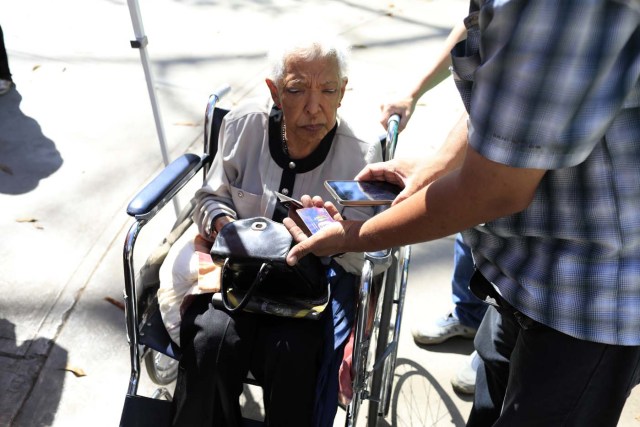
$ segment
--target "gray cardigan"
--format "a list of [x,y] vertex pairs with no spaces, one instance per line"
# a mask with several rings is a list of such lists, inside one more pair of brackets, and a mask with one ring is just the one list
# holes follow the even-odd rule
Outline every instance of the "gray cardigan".
[[[277,153],[269,150],[269,116],[272,111],[272,103],[249,102],[230,111],[224,118],[220,132],[218,153],[214,160],[205,185],[195,193],[197,202],[194,219],[203,238],[209,236],[212,219],[219,214],[225,214],[233,218],[247,218],[261,216],[272,218],[278,200],[273,191],[279,191],[284,171],[288,164],[283,164]],[[347,122],[339,117],[337,129],[329,150],[317,150],[310,157],[322,152],[323,159],[315,159],[315,163],[295,173],[295,183],[292,189],[287,189],[290,197],[298,199],[304,194],[321,196],[325,200],[334,201],[324,187],[324,181],[330,179],[353,179],[368,163],[382,161],[381,148],[378,139],[357,136]],[[350,273],[359,274],[362,266],[363,254],[347,254],[335,259]],[[374,214],[373,208],[355,208],[336,205],[344,216],[350,219],[366,219]]]

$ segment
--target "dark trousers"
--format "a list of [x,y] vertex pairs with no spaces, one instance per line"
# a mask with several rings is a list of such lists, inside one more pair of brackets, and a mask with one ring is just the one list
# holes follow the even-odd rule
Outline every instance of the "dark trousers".
[[478,369],[474,402],[467,425],[469,427],[500,426],[537,427],[542,426],[549,427],[562,426],[599,427],[616,426],[627,397],[640,378],[640,346],[621,346],[602,344],[576,339],[534,321],[509,307],[495,294],[499,307],[490,306],[475,337],[475,347],[484,362]]
[[174,426],[205,427],[223,426],[227,427],[240,426],[240,414],[239,397],[243,389],[243,382],[249,369],[263,387],[267,426],[311,426],[315,397],[315,388],[321,356],[323,329],[323,321],[283,318],[275,316],[241,313],[232,316],[210,303],[210,296],[204,295],[196,298],[183,317],[181,329],[181,341],[183,349],[174,399]]
[[4,38],[1,26],[0,27],[0,79],[5,80],[12,80],[11,77],[6,49],[5,47]]

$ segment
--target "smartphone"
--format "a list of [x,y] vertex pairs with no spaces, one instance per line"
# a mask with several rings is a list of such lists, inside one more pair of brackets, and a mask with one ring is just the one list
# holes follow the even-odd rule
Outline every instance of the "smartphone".
[[278,192],[274,192],[279,200],[289,211],[289,215],[304,232],[308,235],[312,235],[331,222],[335,222],[328,212],[323,208],[314,207],[304,208],[300,201],[296,200]]
[[274,192],[276,196],[283,205],[287,208],[289,208],[300,209],[304,207],[301,202],[276,191],[277,192]]
[[390,205],[402,189],[398,186],[384,181],[366,181],[344,180],[326,180],[325,186],[332,196],[340,204],[346,206],[363,206]]

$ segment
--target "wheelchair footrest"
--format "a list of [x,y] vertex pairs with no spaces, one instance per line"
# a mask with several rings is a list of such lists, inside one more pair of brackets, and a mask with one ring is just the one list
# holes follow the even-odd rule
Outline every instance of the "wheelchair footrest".
[[262,427],[265,425],[263,421],[254,420],[246,418],[242,418],[241,423],[242,423],[242,427]]
[[127,395],[125,400],[119,427],[171,427],[171,402],[163,399],[155,399],[143,396],[139,396]]

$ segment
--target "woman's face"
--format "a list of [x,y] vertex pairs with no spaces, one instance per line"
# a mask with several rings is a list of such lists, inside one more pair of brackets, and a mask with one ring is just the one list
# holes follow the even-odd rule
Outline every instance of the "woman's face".
[[267,80],[274,102],[281,107],[285,118],[287,143],[291,146],[314,149],[334,126],[336,122],[337,111],[345,91],[347,80],[339,78],[337,60],[333,58],[326,58],[310,60],[295,56],[289,58],[285,65],[285,71],[281,87]]

